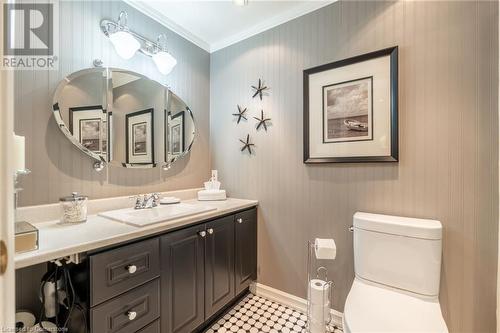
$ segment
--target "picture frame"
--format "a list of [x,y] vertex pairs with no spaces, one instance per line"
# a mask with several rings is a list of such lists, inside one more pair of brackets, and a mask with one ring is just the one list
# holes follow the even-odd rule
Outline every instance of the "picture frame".
[[108,162],[111,162],[113,158],[113,118],[113,112],[108,112],[107,115],[107,129],[108,133],[107,138],[107,146],[108,148],[106,152]]
[[84,148],[96,154],[106,153],[107,145],[106,139],[107,135],[107,127],[105,123],[105,118],[106,112],[101,105],[96,105],[92,106],[87,106],[73,107],[69,108],[69,131]]
[[143,165],[154,164],[154,108],[143,110],[125,114],[125,120],[126,160],[126,164],[135,165]]
[[177,156],[183,153],[185,144],[184,139],[184,131],[185,129],[184,124],[185,116],[183,111],[177,113],[170,119],[169,132],[169,139],[170,151],[171,155]]
[[398,47],[396,46],[304,70],[303,75],[303,92],[304,96],[303,115],[304,122],[303,133],[304,144],[303,159],[305,164],[322,163],[385,162],[397,162],[399,157],[398,135]]

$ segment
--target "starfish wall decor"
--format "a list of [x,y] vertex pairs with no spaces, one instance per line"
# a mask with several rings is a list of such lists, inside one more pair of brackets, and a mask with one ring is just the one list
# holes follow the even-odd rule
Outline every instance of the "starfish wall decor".
[[238,125],[243,117],[246,121],[247,119],[245,115],[247,108],[242,109],[239,104],[238,106],[237,104],[238,111],[239,112],[231,115],[238,117],[237,122]]
[[262,80],[260,79],[259,79],[257,88],[256,86],[251,86],[255,91],[255,92],[252,97],[252,98],[256,98],[254,97],[259,96],[260,98],[260,100],[262,100],[263,92],[268,89],[269,89],[268,87],[264,85]]
[[249,134],[247,134],[246,141],[245,141],[241,139],[239,140],[243,145],[243,147],[241,149],[242,153],[246,148],[248,150],[249,154],[253,154],[252,153],[251,147],[255,145],[254,144],[250,142]]
[[264,115],[263,110],[261,110],[261,118],[253,117],[254,119],[258,121],[257,128],[255,129],[259,130],[259,129],[262,125],[267,133],[267,126],[266,122],[270,121],[272,119],[270,118],[265,118]]

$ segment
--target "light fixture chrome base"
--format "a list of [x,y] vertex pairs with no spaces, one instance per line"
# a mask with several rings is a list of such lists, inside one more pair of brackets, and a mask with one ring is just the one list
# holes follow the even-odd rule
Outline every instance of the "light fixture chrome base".
[[[158,43],[150,40],[137,33],[127,29],[128,34],[129,33],[141,43],[141,47],[138,51],[147,56],[152,57],[158,50],[162,50],[164,48]],[[121,31],[122,27],[119,23],[108,19],[103,19],[100,23],[100,27],[105,36],[109,38],[111,34],[112,34],[116,31]]]
[[105,167],[105,163],[101,161],[96,161],[93,165],[94,170],[98,172],[102,171]]
[[94,59],[93,62],[93,66],[97,68],[99,68],[103,67],[103,61],[100,59]]

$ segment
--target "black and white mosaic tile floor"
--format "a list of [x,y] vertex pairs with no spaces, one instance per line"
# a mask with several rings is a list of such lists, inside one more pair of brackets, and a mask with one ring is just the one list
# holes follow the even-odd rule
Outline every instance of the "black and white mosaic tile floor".
[[[252,294],[248,294],[234,307],[213,324],[205,333],[257,333],[261,332],[268,333],[301,333],[306,332],[306,326],[307,316],[303,313],[297,311],[277,303]],[[341,330],[332,327],[330,332],[342,333]]]

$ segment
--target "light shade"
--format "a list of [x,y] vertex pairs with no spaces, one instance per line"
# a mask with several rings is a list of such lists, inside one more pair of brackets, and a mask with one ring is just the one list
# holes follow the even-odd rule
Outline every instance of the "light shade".
[[244,6],[248,4],[248,0],[233,0],[233,3],[238,6]]
[[110,34],[109,38],[113,44],[116,51],[118,55],[124,59],[128,59],[132,58],[137,51],[141,46],[138,40],[129,33],[125,31],[120,31]]
[[167,52],[163,51],[160,51],[152,55],[153,60],[155,63],[158,69],[161,73],[165,75],[169,74],[176,65],[177,63],[176,59],[171,55]]

